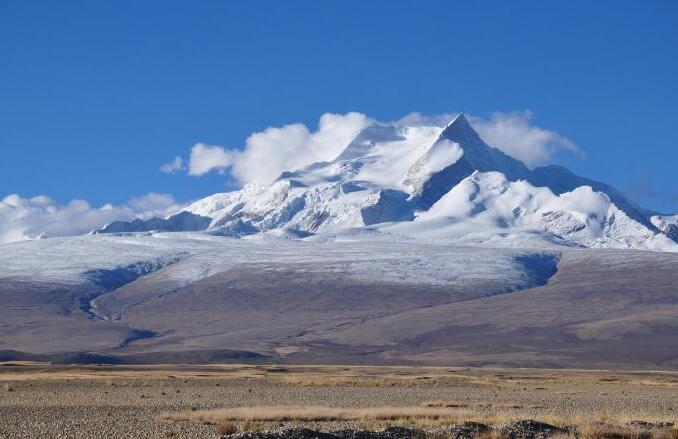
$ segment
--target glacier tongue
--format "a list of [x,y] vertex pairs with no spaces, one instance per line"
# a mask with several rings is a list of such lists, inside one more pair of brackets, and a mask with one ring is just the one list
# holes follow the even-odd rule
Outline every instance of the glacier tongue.
[[486,144],[461,113],[444,127],[374,123],[361,131],[333,161],[315,163],[302,169],[286,171],[271,185],[249,184],[239,191],[216,194],[194,202],[178,214],[165,219],[112,223],[94,233],[109,233],[159,231],[205,231],[212,234],[240,237],[278,230],[277,235],[295,239],[315,234],[335,236],[359,229],[418,238],[463,240],[501,245],[514,245],[535,241],[589,247],[635,248],[678,252],[678,216],[658,215],[637,206],[613,187],[575,175],[562,167],[552,166],[530,169],[522,162]]

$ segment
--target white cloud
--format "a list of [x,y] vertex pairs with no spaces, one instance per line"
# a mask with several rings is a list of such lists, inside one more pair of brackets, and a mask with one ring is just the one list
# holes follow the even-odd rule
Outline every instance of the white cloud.
[[58,203],[46,196],[42,195],[31,198],[24,198],[16,194],[9,195],[0,201],[0,243],[25,240],[40,237],[52,237],[85,234],[94,229],[116,220],[131,220],[135,218],[147,219],[154,216],[165,217],[179,210],[182,206],[178,205],[170,195],[151,193],[140,197],[133,198],[123,206],[114,206],[109,203],[97,208],[93,207],[86,201],[76,199],[64,205]]
[[522,112],[495,113],[487,120],[476,117],[469,117],[469,121],[486,143],[501,150],[510,155],[523,161],[531,167],[549,162],[558,150],[566,150],[581,156],[581,150],[569,139],[557,133],[531,124],[533,113],[527,110]]
[[[470,115],[465,115],[473,127],[487,144],[496,148],[524,162],[531,167],[547,163],[552,160],[557,151],[566,150],[581,156],[583,152],[569,139],[555,132],[536,126],[532,124],[533,114],[530,110],[504,113],[495,111],[489,119],[485,119]],[[424,115],[416,112],[411,113],[395,122],[407,126],[437,126],[442,127],[456,117],[457,113],[450,113],[434,115]]]
[[199,176],[214,170],[221,171],[230,168],[231,174],[243,184],[253,181],[257,181],[264,184],[271,182],[285,170],[296,170],[318,161],[328,161],[336,158],[350,142],[370,121],[365,115],[358,113],[350,113],[343,115],[327,113],[321,116],[317,131],[312,132],[303,124],[291,124],[280,127],[271,127],[251,135],[247,138],[245,148],[241,151],[230,150],[217,146],[211,146],[200,143],[194,145],[191,151],[188,168],[189,175]]
[[126,207],[132,208],[138,218],[147,219],[155,216],[158,217],[164,217],[176,212],[181,208],[181,205],[177,203],[171,195],[152,192],[139,197],[133,197],[126,203]]
[[[337,157],[357,134],[374,120],[361,113],[348,113],[344,115],[326,113],[321,116],[317,130],[313,132],[306,126],[300,123],[268,128],[250,135],[241,151],[199,143],[193,145],[188,162],[188,175],[199,176],[215,170],[222,173],[227,171],[242,184],[254,181],[263,184],[270,183],[284,171],[295,171],[317,161],[329,161]],[[549,162],[558,151],[565,150],[583,156],[580,149],[569,139],[555,132],[533,125],[533,112],[527,111],[504,113],[496,112],[488,119],[467,115],[469,121],[487,143],[524,162],[531,167]],[[391,124],[407,126],[444,126],[455,117],[455,113],[424,115],[420,113],[411,113]],[[184,165],[182,158],[176,157],[173,162],[166,165],[173,170]]]
[[212,146],[201,143],[196,143],[191,150],[188,168],[188,175],[197,176],[203,175],[213,170],[217,170],[222,171],[232,164],[233,152],[226,150],[219,146]]
[[185,169],[184,165],[184,161],[181,157],[177,156],[171,162],[161,165],[160,169],[163,173],[170,174],[175,173],[184,169]]

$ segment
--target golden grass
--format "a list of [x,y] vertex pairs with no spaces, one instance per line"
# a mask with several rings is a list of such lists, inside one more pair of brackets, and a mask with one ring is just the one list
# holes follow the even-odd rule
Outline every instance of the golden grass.
[[678,380],[666,380],[662,381],[648,380],[633,380],[624,384],[628,384],[636,386],[663,386],[661,387],[669,386],[678,387]]
[[447,408],[409,407],[346,408],[337,408],[314,406],[268,406],[264,407],[243,407],[208,410],[165,415],[162,419],[175,420],[185,420],[205,422],[244,421],[269,421],[284,422],[295,421],[308,422],[331,421],[360,421],[377,420],[381,421],[388,420],[392,421],[406,419],[440,419],[453,416],[454,410]]
[[503,402],[481,401],[469,402],[471,401],[445,401],[438,400],[434,401],[425,401],[419,405],[423,407],[435,407],[458,408],[482,408],[505,409],[542,409],[546,406],[533,404],[527,404],[515,402]]
[[400,387],[441,385],[474,384],[490,386],[509,385],[539,386],[543,389],[547,386],[570,381],[632,386],[678,386],[678,372],[616,372],[611,375],[609,371],[559,370],[491,369],[402,366],[310,366],[296,365],[292,366],[266,365],[208,365],[90,366],[65,366],[27,362],[0,363],[0,381],[23,381],[39,379],[92,380],[102,379],[115,380],[202,379],[246,380],[263,380],[298,386]]
[[[244,407],[187,412],[163,415],[160,420],[171,421],[187,421],[216,424],[219,434],[249,431],[259,431],[261,423],[285,423],[300,426],[306,424],[328,422],[352,422],[356,428],[375,431],[393,425],[406,426],[421,429],[425,431],[469,421],[479,422],[494,427],[505,425],[518,420],[531,419],[524,412],[510,413],[499,411],[482,413],[464,408],[419,406],[412,407],[337,408],[314,406],[262,406],[258,407]],[[596,415],[589,417],[567,417],[549,416],[537,417],[539,421],[570,429],[570,433],[554,435],[551,439],[678,439],[678,430],[671,428],[649,430],[625,426],[631,418],[623,416],[612,418],[605,415]],[[497,428],[478,435],[476,439],[508,439],[504,430]],[[446,433],[438,433],[429,437],[436,438],[447,438]]]
[[181,412],[161,415],[159,419],[165,421],[185,421],[218,424],[228,422],[246,422],[258,424],[267,422],[300,424],[307,423],[337,422],[346,421],[351,422],[365,429],[376,429],[394,425],[404,425],[426,429],[444,425],[451,425],[471,420],[492,425],[499,425],[526,418],[524,414],[517,413],[511,414],[503,412],[489,413],[480,413],[476,411],[442,407],[422,407],[418,406],[404,407],[340,408],[313,406],[261,406],[259,407],[244,407]]
[[678,439],[678,430],[665,428],[663,429],[654,429],[650,430],[646,429],[624,427],[595,424],[590,424],[577,428],[577,438],[580,439]]
[[278,382],[289,385],[313,387],[318,386],[355,387],[409,387],[427,385],[446,384],[450,384],[462,382],[471,382],[475,384],[484,384],[485,381],[470,377],[451,373],[442,375],[399,375],[391,374],[382,376],[360,375],[340,375],[297,373],[287,375],[272,377]]
[[[483,423],[491,426],[504,425],[515,421],[535,418],[534,413],[510,404],[481,403],[480,407],[485,408],[495,406],[492,410],[480,411],[471,406],[429,406],[353,408],[339,408],[316,406],[261,406],[229,408],[180,412],[161,415],[160,419],[167,421],[188,421],[217,424],[227,422],[272,422],[303,423],[348,421],[364,427],[376,428],[391,425],[406,425],[425,429],[471,421]],[[540,421],[559,426],[576,426],[579,439],[651,439],[643,434],[646,430],[624,427],[629,421],[640,419],[635,415],[601,413],[585,415],[560,416],[544,413],[535,417]],[[666,429],[660,431],[663,436],[659,439],[678,439],[675,434],[676,430]],[[659,420],[646,418],[645,420],[655,422]]]

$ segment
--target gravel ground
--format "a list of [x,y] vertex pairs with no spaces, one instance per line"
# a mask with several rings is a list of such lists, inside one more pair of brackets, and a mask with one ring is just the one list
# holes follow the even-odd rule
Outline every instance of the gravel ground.
[[[429,401],[453,403],[482,415],[499,413],[509,417],[544,419],[556,417],[597,416],[602,419],[613,417],[621,419],[675,422],[678,417],[678,374],[530,370],[334,367],[286,367],[282,369],[248,366],[115,368],[88,368],[24,365],[0,366],[0,438],[48,437],[53,438],[160,438],[165,437],[216,438],[215,426],[194,422],[174,422],[158,420],[160,415],[228,407],[286,405],[344,407],[420,406]],[[278,427],[283,424],[267,423],[266,428]]]

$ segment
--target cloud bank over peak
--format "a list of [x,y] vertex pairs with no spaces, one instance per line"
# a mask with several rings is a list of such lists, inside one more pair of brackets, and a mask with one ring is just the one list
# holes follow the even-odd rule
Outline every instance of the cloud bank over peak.
[[235,153],[218,146],[213,146],[202,143],[196,143],[191,150],[188,167],[188,174],[194,176],[199,176],[207,173],[213,170],[217,170],[221,173],[226,168],[232,165],[233,159]]
[[[321,115],[316,131],[311,131],[306,125],[299,123],[290,124],[279,127],[270,127],[250,135],[242,149],[232,149],[197,142],[191,149],[186,168],[188,175],[199,176],[212,172],[228,173],[243,185],[252,182],[267,184],[273,181],[284,171],[293,171],[319,161],[330,161],[337,157],[360,131],[376,121],[363,114],[352,112],[344,115],[329,113]],[[533,112],[527,111],[505,113],[497,112],[487,119],[468,115],[469,121],[487,143],[526,163],[530,167],[548,163],[558,151],[564,150],[582,156],[581,150],[569,139],[555,132],[536,126],[532,123]],[[445,126],[457,114],[424,115],[420,113],[412,113],[390,124],[406,126]],[[184,168],[184,160],[176,156],[174,161],[163,166],[163,172],[172,173]]]
[[177,212],[182,206],[175,202],[172,196],[167,194],[150,193],[143,196],[130,199],[126,204],[118,206],[107,204],[100,207],[93,207],[85,200],[73,200],[66,204],[60,204],[47,196],[41,195],[30,198],[24,198],[17,194],[11,194],[0,200],[0,243],[47,237],[67,236],[85,234],[96,228],[116,220],[131,220],[137,218],[147,219],[155,216],[160,217],[165,217]]
[[192,148],[188,164],[188,175],[199,176],[212,171],[224,172],[228,169],[231,175],[243,184],[255,181],[264,184],[270,183],[284,171],[298,169],[318,161],[326,161],[334,159],[359,132],[371,123],[370,119],[362,114],[353,112],[343,115],[327,113],[320,117],[317,130],[312,132],[306,125],[299,123],[285,125],[281,127],[270,127],[260,132],[253,133],[248,137],[242,150],[233,150],[197,142]]
[[583,152],[569,139],[555,132],[532,125],[533,113],[528,110],[523,111],[506,113],[496,112],[487,120],[481,118],[470,116],[469,121],[486,143],[524,162],[531,167],[548,163],[558,151],[564,150],[583,157]]

